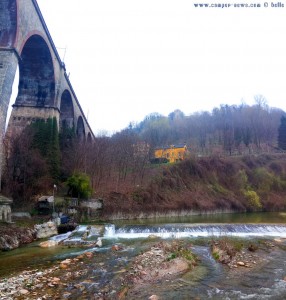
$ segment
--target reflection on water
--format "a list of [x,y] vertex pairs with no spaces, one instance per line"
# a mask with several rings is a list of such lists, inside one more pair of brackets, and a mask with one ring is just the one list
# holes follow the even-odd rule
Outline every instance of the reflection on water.
[[144,224],[148,225],[153,224],[178,223],[246,223],[256,223],[254,224],[263,223],[286,223],[286,212],[257,212],[255,213],[232,213],[210,214],[198,215],[179,217],[171,217],[152,219],[128,220],[119,220],[112,222],[119,226],[123,225],[140,224]]
[[[40,242],[35,242],[30,244],[11,251],[4,252],[0,252],[0,277],[20,271],[27,270],[31,268],[39,268],[43,266],[47,266],[51,264],[58,259],[62,259],[68,256],[72,256],[71,249],[64,247],[59,247],[41,248],[39,245]],[[73,252],[82,251],[81,249],[76,249],[72,249]]]

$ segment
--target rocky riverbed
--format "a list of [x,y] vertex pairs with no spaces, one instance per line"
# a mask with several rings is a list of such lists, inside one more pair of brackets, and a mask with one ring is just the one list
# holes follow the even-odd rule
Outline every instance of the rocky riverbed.
[[35,299],[39,300],[46,299],[56,299],[69,298],[71,293],[63,291],[75,280],[86,273],[86,269],[83,267],[84,259],[90,259],[94,254],[88,251],[86,254],[73,259],[66,259],[51,267],[43,270],[37,269],[24,271],[17,275],[0,280],[0,300],[25,299]]
[[[144,299],[141,292],[147,293],[149,299],[164,299],[153,292],[154,285],[170,284],[181,278],[186,272],[195,273],[200,269],[200,258],[193,254],[191,241],[181,240],[174,241],[149,241],[135,257],[127,259],[126,254],[129,250],[128,246],[121,244],[114,244],[107,251],[108,260],[100,260],[100,253],[90,249],[75,257],[57,261],[50,268],[27,270],[10,277],[0,279],[0,300],[25,299],[35,299],[39,300],[48,299]],[[226,245],[226,240],[218,240],[209,241],[209,247],[216,259],[216,263],[222,265],[227,278],[232,278],[256,271],[261,268],[271,260],[274,253],[284,251],[284,241],[279,239],[264,241],[253,244],[248,243],[238,247],[232,244],[236,249],[229,249]],[[286,277],[282,274],[282,279]]]

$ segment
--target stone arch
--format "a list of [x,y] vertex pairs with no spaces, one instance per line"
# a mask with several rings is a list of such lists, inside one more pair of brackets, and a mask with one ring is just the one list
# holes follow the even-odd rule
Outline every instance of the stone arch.
[[14,44],[16,38],[17,30],[17,1],[15,0],[6,0],[4,1],[2,0],[0,4],[0,29],[1,27],[0,34],[0,47],[12,47]]
[[60,111],[60,129],[69,128],[73,128],[74,124],[74,109],[71,95],[69,91],[67,90],[65,90],[62,94],[61,98]]
[[85,140],[85,129],[83,120],[82,116],[79,116],[77,123],[77,131],[76,129],[77,137],[81,140]]
[[18,94],[15,105],[18,106],[47,107],[53,107],[55,98],[55,82],[54,69],[52,57],[48,46],[44,39],[39,34],[35,34],[28,38],[21,52],[21,59],[19,63],[19,81]]

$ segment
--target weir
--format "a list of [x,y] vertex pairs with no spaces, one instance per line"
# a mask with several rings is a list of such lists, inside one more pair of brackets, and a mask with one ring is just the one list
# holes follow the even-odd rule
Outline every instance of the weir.
[[104,232],[100,232],[87,225],[79,225],[74,231],[59,235],[49,238],[59,243],[63,242],[66,243],[80,244],[84,242],[93,242],[100,238],[107,240],[118,239],[145,239],[151,237],[157,237],[165,239],[195,238],[200,237],[210,238],[213,237],[222,237],[226,236],[231,237],[249,238],[253,237],[270,238],[286,238],[286,225],[282,224],[171,224],[149,225],[129,225],[117,226],[113,224],[106,224],[104,227]]
[[252,237],[277,237],[286,238],[286,225],[276,224],[278,225],[272,224],[177,224],[155,225],[151,226],[147,225],[138,225],[134,226],[130,225],[119,227],[111,224],[105,226],[105,232],[103,237],[108,239],[113,238],[130,239],[143,238],[147,238],[150,236],[157,236],[163,238],[172,238],[203,237],[222,236],[245,237],[243,238]]

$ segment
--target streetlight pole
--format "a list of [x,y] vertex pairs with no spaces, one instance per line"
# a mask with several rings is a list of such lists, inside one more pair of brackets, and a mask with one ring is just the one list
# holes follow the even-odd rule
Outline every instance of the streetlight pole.
[[53,216],[55,213],[55,191],[57,187],[54,183],[53,188]]

